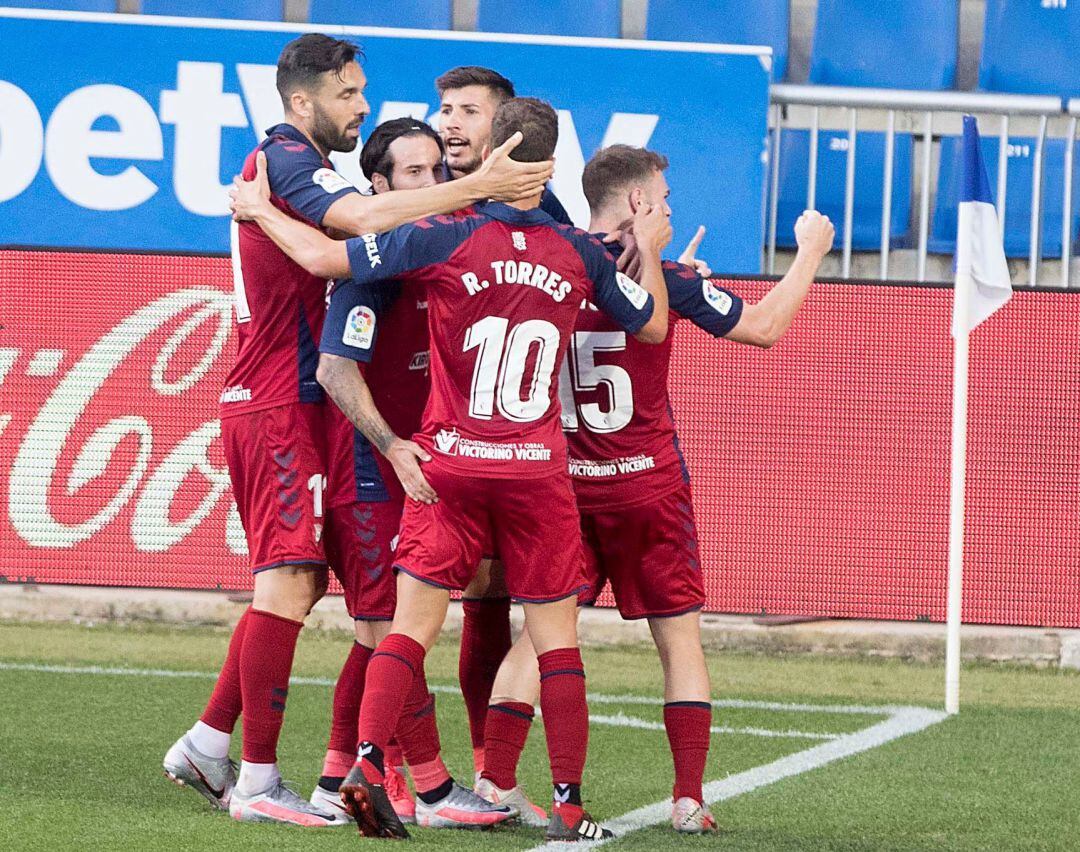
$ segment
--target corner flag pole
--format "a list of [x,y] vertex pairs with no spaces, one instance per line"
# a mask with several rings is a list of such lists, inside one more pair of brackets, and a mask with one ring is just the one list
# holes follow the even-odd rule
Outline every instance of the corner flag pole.
[[1010,300],[1012,293],[1011,282],[983,159],[976,121],[973,116],[963,116],[963,179],[959,205],[952,333],[954,340],[953,400],[948,568],[946,667],[946,713],[955,714],[959,711],[960,641],[964,540],[969,344],[970,332]]
[[947,714],[957,714],[959,709],[960,646],[964,536],[967,429],[969,331],[968,323],[971,283],[969,275],[964,281],[958,273],[954,294],[954,314],[957,318],[958,330],[954,339],[952,441],[951,445],[950,510],[948,568],[946,664],[946,691],[945,706]]

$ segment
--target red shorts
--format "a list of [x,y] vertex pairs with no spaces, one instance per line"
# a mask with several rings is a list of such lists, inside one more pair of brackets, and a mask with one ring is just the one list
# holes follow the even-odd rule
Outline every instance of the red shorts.
[[326,481],[323,454],[323,410],[321,404],[297,403],[226,417],[221,422],[223,445],[234,497],[246,535],[251,571],[256,572],[285,565],[310,563],[327,564],[322,543],[323,525],[323,491]]
[[325,542],[330,566],[343,587],[347,611],[355,620],[392,621],[396,600],[396,586],[393,568],[395,547],[403,509],[402,501],[355,503],[330,509]]
[[585,605],[593,603],[609,579],[619,610],[624,619],[671,616],[701,609],[705,602],[695,522],[689,485],[684,485],[670,494],[652,502],[605,512],[581,513],[581,527],[585,553],[585,571],[590,587],[578,600]]
[[423,465],[424,474],[439,496],[439,502],[430,506],[407,500],[402,520],[400,540],[394,567],[424,582],[446,589],[463,590],[475,573],[478,563],[492,543],[504,566],[507,589],[511,597],[521,602],[546,602],[564,599],[584,589],[578,514],[570,478],[562,473],[538,479],[477,478],[453,472],[433,461]]

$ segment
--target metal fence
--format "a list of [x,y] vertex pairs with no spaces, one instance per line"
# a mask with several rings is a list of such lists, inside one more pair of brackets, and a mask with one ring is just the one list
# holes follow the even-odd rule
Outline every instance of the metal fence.
[[1063,184],[1062,256],[1060,286],[1070,287],[1070,259],[1074,240],[1072,210],[1073,156],[1080,106],[1080,97],[1065,104],[1058,97],[961,92],[938,92],[780,84],[771,87],[770,148],[767,237],[767,269],[771,274],[775,270],[781,140],[784,130],[809,130],[806,207],[815,208],[818,178],[818,144],[824,115],[847,127],[847,140],[841,275],[851,278],[851,268],[857,145],[859,133],[878,129],[884,120],[885,150],[882,184],[881,234],[879,276],[884,281],[889,275],[894,154],[898,115],[921,145],[913,182],[918,185],[916,279],[926,281],[933,162],[932,155],[943,123],[958,122],[964,112],[982,116],[982,128],[994,128],[1000,140],[996,176],[996,206],[1003,235],[1005,227],[1010,126],[1018,121],[1034,126],[1035,146],[1032,180],[1028,284],[1047,283],[1038,281],[1042,247],[1043,165],[1045,144],[1051,124],[1067,139]]

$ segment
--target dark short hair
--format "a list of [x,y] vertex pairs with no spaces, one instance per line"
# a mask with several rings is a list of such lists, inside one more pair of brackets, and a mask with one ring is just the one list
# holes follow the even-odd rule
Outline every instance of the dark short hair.
[[496,111],[492,122],[491,143],[493,148],[502,144],[517,131],[523,132],[523,140],[510,154],[511,159],[522,162],[538,162],[552,159],[558,139],[558,116],[550,104],[535,98],[512,98],[501,104]]
[[491,69],[479,66],[459,66],[448,71],[436,79],[435,84],[440,98],[448,91],[464,88],[468,86],[482,86],[487,87],[499,104],[515,97],[515,90],[512,82],[506,77]]
[[386,121],[376,127],[363,145],[360,156],[360,163],[363,174],[370,182],[375,174],[381,174],[388,178],[393,170],[394,164],[389,149],[393,142],[400,138],[417,135],[428,136],[436,141],[441,156],[444,152],[442,138],[427,122],[406,117]]
[[666,170],[669,164],[665,156],[656,152],[623,144],[618,144],[599,150],[585,166],[582,177],[583,191],[592,211],[597,212],[603,209],[609,201],[621,191],[631,185],[644,183],[650,179],[654,172]]
[[277,65],[276,84],[280,96],[287,109],[290,96],[298,87],[312,89],[318,86],[320,76],[327,72],[340,73],[346,65],[356,60],[361,53],[359,47],[354,43],[317,33],[309,33],[292,40],[282,50]]

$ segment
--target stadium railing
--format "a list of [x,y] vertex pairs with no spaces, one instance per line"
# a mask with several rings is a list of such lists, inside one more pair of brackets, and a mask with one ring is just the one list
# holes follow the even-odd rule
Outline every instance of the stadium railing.
[[[781,142],[784,129],[810,129],[805,206],[814,208],[818,167],[818,146],[824,110],[833,118],[838,107],[847,119],[846,173],[844,187],[844,211],[841,277],[851,278],[852,238],[858,133],[868,131],[866,113],[885,123],[886,145],[882,182],[881,229],[879,278],[886,280],[889,274],[894,154],[898,115],[905,117],[906,129],[919,131],[921,170],[917,171],[918,193],[917,281],[926,281],[935,120],[950,119],[959,126],[959,115],[969,113],[997,120],[996,129],[1000,142],[995,181],[991,174],[1000,225],[1004,234],[1010,120],[1023,119],[1038,123],[1032,177],[1028,285],[1037,285],[1042,242],[1043,158],[1049,122],[1063,119],[1063,104],[1059,97],[948,91],[918,91],[790,84],[776,84],[771,87],[771,101],[766,248],[766,270],[771,274],[775,271],[780,163]],[[1074,219],[1071,210],[1074,147],[1080,108],[1080,97],[1068,103],[1063,194],[1064,202],[1061,287],[1069,288]],[[991,125],[983,121],[984,135],[991,135]]]

